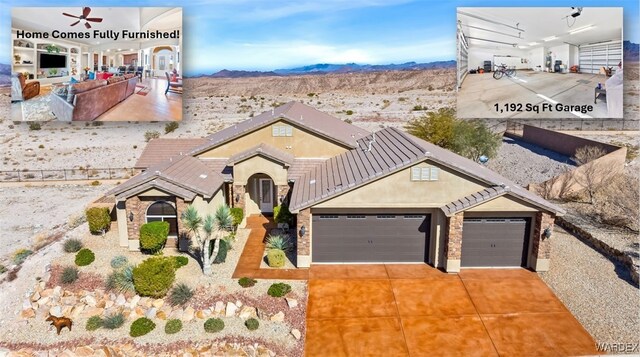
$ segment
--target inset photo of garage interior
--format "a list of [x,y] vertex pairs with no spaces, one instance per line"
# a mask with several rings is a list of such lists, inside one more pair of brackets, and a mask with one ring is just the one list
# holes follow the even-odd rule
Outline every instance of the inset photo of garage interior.
[[457,117],[462,118],[538,118],[542,119],[563,118],[623,118],[623,7],[459,7],[457,11]]

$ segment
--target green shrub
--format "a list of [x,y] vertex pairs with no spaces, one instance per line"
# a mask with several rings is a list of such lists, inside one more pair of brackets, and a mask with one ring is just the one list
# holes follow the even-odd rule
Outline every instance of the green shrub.
[[86,248],[84,248],[77,252],[75,259],[75,264],[79,266],[86,266],[90,264],[95,261],[95,254],[90,250]]
[[174,131],[179,127],[179,123],[175,121],[173,121],[165,124],[165,135]]
[[110,263],[111,267],[115,269],[118,269],[124,267],[128,262],[128,258],[122,255],[120,255],[113,258],[112,259]]
[[175,259],[176,269],[187,265],[189,261],[189,260],[187,257],[183,256],[175,256],[174,259]]
[[89,184],[92,186],[97,186],[101,185],[100,181],[96,180],[93,181]]
[[269,266],[273,268],[277,268],[284,267],[286,259],[286,255],[285,255],[284,251],[277,249],[270,249],[267,254],[267,262]]
[[104,328],[111,329],[111,330],[116,329],[120,327],[124,324],[125,320],[125,316],[121,313],[117,313],[107,317],[102,320],[102,325]]
[[164,297],[175,279],[175,264],[172,260],[161,257],[153,257],[146,260],[133,269],[133,281],[136,292],[142,296],[148,296],[156,298]]
[[82,242],[78,239],[76,239],[72,238],[65,241],[63,247],[64,251],[68,253],[74,253],[79,251],[83,246]]
[[286,204],[282,204],[274,207],[274,221],[277,223],[282,223],[291,224],[293,220],[293,216],[289,210],[288,206]]
[[224,321],[219,318],[209,318],[204,324],[204,328],[206,332],[211,333],[213,333],[218,332],[223,330],[225,326]]
[[160,133],[157,131],[146,131],[144,135],[145,141],[148,142],[153,139],[156,139],[160,137]]
[[1,274],[5,273],[8,269],[2,264],[0,264],[0,274]]
[[86,330],[90,331],[94,331],[102,327],[103,321],[101,317],[96,315],[89,318],[86,323]]
[[[227,253],[229,248],[227,241],[221,239],[219,244],[219,248],[218,253],[214,259],[213,262],[215,264],[220,264],[225,262],[226,260]],[[210,255],[213,251],[214,247],[214,242],[212,241],[210,245]]]
[[140,248],[143,253],[151,254],[155,254],[161,251],[164,247],[166,243],[169,231],[169,223],[164,221],[154,221],[142,225],[140,229]]
[[232,217],[234,226],[238,226],[242,221],[244,217],[244,213],[242,208],[236,207],[230,209],[230,213]]
[[71,284],[77,280],[78,278],[78,269],[73,266],[69,266],[64,268],[61,274],[60,278],[60,282],[63,284]]
[[172,319],[168,320],[165,326],[165,333],[168,334],[174,334],[179,332],[182,328],[182,321],[178,319]]
[[353,115],[354,113],[354,111],[352,110],[347,110],[345,111],[346,115]]
[[190,287],[185,284],[181,283],[172,288],[168,298],[169,302],[172,306],[183,305],[189,301],[192,297],[194,293]]
[[246,288],[254,286],[257,282],[257,280],[251,278],[245,277],[243,277],[238,280],[239,285],[243,287],[244,288]]
[[259,326],[259,322],[257,319],[253,318],[250,318],[245,321],[245,326],[246,326],[248,330],[252,331],[257,330]]
[[145,335],[154,330],[156,326],[154,322],[147,318],[143,317],[137,319],[131,324],[130,331],[130,337],[137,337]]
[[289,284],[283,283],[273,283],[269,288],[267,292],[269,296],[276,297],[282,297],[284,296],[291,291],[291,287]]
[[266,246],[269,249],[275,249],[284,251],[288,251],[292,249],[291,241],[289,237],[285,235],[275,234],[277,235],[270,235],[267,237]]
[[111,221],[110,212],[109,208],[103,207],[93,207],[86,210],[86,215],[87,221],[89,225],[89,229],[92,234],[101,234],[108,230]]
[[23,263],[27,258],[27,257],[33,253],[31,250],[22,248],[14,252],[13,256],[13,260],[14,264],[19,265]]
[[41,124],[37,122],[31,122],[29,125],[29,130],[41,130]]
[[106,282],[106,289],[120,293],[135,292],[135,287],[133,281],[133,266],[129,265],[120,270],[114,271],[108,275]]

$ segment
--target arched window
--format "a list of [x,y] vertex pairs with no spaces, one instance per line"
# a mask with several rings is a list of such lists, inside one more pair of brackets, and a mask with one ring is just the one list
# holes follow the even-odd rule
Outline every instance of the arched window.
[[168,202],[164,201],[157,201],[148,207],[146,215],[146,222],[160,221],[164,221],[169,223],[169,236],[177,236],[178,231],[177,224],[177,214],[176,210],[174,206]]

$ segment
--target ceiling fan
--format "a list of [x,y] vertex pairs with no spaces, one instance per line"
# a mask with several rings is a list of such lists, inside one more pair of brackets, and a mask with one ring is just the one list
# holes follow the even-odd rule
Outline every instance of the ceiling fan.
[[78,24],[79,23],[83,23],[87,29],[91,29],[91,24],[90,26],[89,22],[96,22],[100,23],[104,19],[100,18],[90,18],[88,17],[91,11],[91,7],[83,7],[82,10],[82,14],[81,16],[77,16],[66,13],[61,13],[64,15],[70,17],[80,19],[69,26],[74,26]]

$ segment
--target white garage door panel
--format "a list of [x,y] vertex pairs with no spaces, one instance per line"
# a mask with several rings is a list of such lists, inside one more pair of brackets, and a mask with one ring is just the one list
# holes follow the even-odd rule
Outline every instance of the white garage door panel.
[[580,71],[584,73],[590,73],[595,74],[599,73],[601,67],[613,67],[615,68],[622,59],[622,45],[620,41],[603,44],[595,45],[580,46],[579,51],[579,61]]

